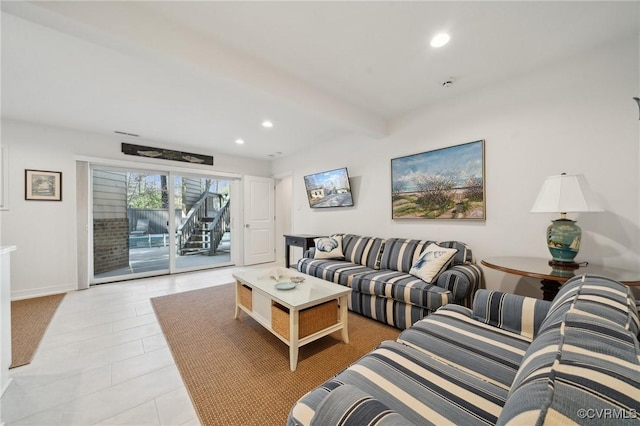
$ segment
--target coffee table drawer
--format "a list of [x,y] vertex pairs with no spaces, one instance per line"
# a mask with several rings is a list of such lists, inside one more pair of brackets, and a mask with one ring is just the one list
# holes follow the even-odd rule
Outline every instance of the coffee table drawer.
[[[305,309],[299,312],[299,338],[301,339],[312,334],[338,323],[338,304],[337,300],[333,300]],[[288,340],[290,339],[289,330],[290,332],[290,314],[287,308],[274,302],[271,307],[271,317],[272,329],[281,336]]]

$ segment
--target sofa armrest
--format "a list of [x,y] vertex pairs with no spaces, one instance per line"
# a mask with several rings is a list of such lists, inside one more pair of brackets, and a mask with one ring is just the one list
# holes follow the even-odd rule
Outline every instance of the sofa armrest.
[[305,258],[309,258],[313,259],[315,255],[315,247],[311,247],[303,253],[303,257]]
[[490,325],[533,339],[537,334],[541,324],[549,311],[552,302],[518,295],[483,289],[479,289],[475,295],[473,305],[473,314],[475,319]]
[[471,307],[473,298],[476,291],[481,285],[483,275],[480,267],[473,263],[465,263],[467,264],[455,265],[450,267],[440,274],[435,284],[452,292],[453,297],[455,301],[463,302],[464,306]]
[[374,398],[356,386],[345,384],[332,390],[317,408],[316,412],[311,421],[310,425],[333,425],[356,426],[370,424],[374,424],[378,426],[395,425],[401,426],[406,425],[415,425],[401,415],[388,407],[379,400]]

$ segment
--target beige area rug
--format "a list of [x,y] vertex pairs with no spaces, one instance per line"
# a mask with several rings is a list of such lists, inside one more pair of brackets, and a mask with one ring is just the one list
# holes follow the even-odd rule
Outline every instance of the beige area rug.
[[349,344],[342,343],[339,331],[300,348],[297,370],[293,373],[289,369],[288,346],[243,312],[237,320],[233,318],[235,298],[234,284],[220,286],[154,298],[151,301],[181,375],[203,425],[284,425],[291,407],[302,395],[335,375],[378,345],[381,341],[398,338],[399,330],[349,312]]
[[53,295],[21,300],[11,302],[12,362],[10,368],[22,366],[30,363],[50,322],[58,307],[65,295],[65,293]]

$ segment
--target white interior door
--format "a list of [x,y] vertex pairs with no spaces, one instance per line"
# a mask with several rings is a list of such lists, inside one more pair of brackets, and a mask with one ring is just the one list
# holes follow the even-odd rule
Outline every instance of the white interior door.
[[244,176],[243,181],[244,203],[244,264],[249,265],[275,261],[275,245],[274,236],[275,232],[274,185],[274,180],[270,178],[250,176]]

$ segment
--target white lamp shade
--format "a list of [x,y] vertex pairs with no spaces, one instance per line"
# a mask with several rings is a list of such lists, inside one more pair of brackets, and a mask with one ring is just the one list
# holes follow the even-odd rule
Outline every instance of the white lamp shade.
[[583,175],[569,175],[564,174],[560,175],[552,176],[546,178],[530,212],[564,213],[571,212],[593,212],[604,211],[599,201]]

